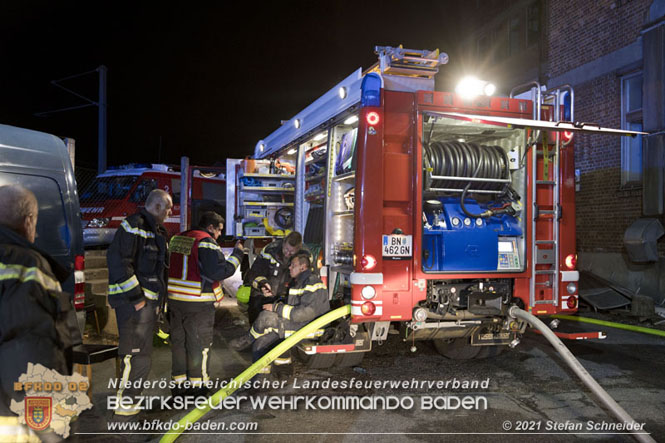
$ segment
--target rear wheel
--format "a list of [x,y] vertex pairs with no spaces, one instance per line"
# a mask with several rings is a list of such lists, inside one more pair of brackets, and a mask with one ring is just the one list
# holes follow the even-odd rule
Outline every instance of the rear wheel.
[[475,358],[477,359],[492,358],[497,356],[501,354],[508,346],[480,346],[481,350]]
[[477,357],[481,350],[480,347],[470,345],[468,337],[460,337],[462,338],[444,339],[439,339],[433,340],[434,346],[439,354],[447,358],[454,360],[465,360],[477,358]]
[[435,348],[439,354],[450,359],[456,360],[482,359],[496,357],[505,350],[506,346],[472,346],[469,341],[469,337],[433,340]]

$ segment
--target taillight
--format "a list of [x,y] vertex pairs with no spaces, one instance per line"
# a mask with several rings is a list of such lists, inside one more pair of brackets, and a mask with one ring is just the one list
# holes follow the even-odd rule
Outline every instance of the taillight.
[[75,257],[75,270],[83,271],[85,267],[85,259],[84,255],[78,255],[76,256]]
[[84,273],[85,265],[85,259],[83,255],[78,255],[75,257],[74,270],[75,285],[74,290],[74,305],[76,310],[83,310],[85,303],[85,277]]
[[372,112],[367,113],[366,118],[367,123],[370,125],[376,125],[379,123],[380,119],[379,113],[374,111],[370,111]]
[[567,305],[569,309],[573,309],[576,308],[577,304],[577,298],[572,296],[567,299]]
[[367,254],[369,255],[365,255],[361,258],[361,262],[360,262],[362,271],[363,270],[370,270],[376,267],[377,261],[375,257],[371,255]]
[[575,254],[570,254],[568,255],[567,255],[564,261],[565,266],[569,269],[573,270],[576,266],[577,255]]
[[376,306],[372,302],[368,301],[361,305],[361,310],[362,314],[368,316],[373,315],[376,310]]

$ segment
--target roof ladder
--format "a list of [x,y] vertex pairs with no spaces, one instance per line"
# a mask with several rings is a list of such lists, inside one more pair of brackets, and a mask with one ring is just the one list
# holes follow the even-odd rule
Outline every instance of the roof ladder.
[[431,78],[438,73],[439,65],[448,63],[448,54],[441,52],[437,49],[432,51],[424,50],[405,49],[400,45],[399,47],[381,46],[376,46],[375,51],[379,59],[378,63],[369,68],[366,72],[376,72],[383,74],[412,77]]

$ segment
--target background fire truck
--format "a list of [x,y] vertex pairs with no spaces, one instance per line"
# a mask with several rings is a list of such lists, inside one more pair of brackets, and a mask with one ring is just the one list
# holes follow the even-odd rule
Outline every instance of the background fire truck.
[[[626,131],[601,128],[596,125],[560,121],[564,92],[572,94],[570,86],[541,92],[540,85],[527,85],[519,90],[532,90],[532,100],[483,95],[484,83],[475,81],[479,94],[471,96],[434,91],[434,76],[448,55],[434,51],[376,47],[380,62],[363,72],[360,68],[257,144],[251,166],[246,160],[228,160],[227,216],[227,235],[267,238],[281,208],[293,208],[293,226],[315,250],[320,250],[318,267],[327,282],[332,305],[352,303],[350,324],[337,326],[346,340],[328,343],[301,343],[300,348],[313,366],[357,364],[374,341],[383,341],[393,326],[407,342],[432,339],[439,353],[450,358],[480,358],[497,354],[507,346],[517,344],[527,325],[506,315],[513,304],[539,316],[577,311],[579,274],[576,269],[573,132],[633,135]],[[295,173],[266,166],[261,161],[295,165]]]
[[[105,172],[97,176],[80,194],[81,212],[83,222],[84,242],[86,247],[110,244],[117,228],[125,217],[134,213],[144,206],[148,194],[155,188],[163,189],[171,194],[174,205],[171,216],[163,223],[171,236],[180,231],[180,211],[181,173],[173,167],[162,164],[132,164],[123,166],[110,168]],[[221,214],[225,213],[225,192],[226,183],[225,176],[220,168],[199,168],[190,173],[190,192],[190,216],[187,220],[194,221],[198,219],[198,214],[205,210],[213,210]]]

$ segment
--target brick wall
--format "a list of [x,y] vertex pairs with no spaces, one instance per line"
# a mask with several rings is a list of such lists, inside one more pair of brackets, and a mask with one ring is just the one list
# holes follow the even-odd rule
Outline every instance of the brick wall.
[[556,76],[614,51],[635,41],[638,36],[645,21],[647,12],[652,0],[577,0],[573,2],[569,0],[552,0],[548,2],[548,12],[547,16],[549,36],[550,77]]
[[[621,146],[619,137],[603,136],[577,135],[575,139],[575,163],[581,174],[580,191],[576,193],[577,247],[579,251],[596,252],[621,252],[623,248],[623,236],[626,229],[634,220],[641,216],[642,189],[625,190],[621,188]],[[635,42],[642,28],[651,0],[579,0],[572,2],[565,0],[553,0],[548,2],[547,16],[548,26],[549,77],[554,77]],[[598,123],[602,126],[619,128],[621,124],[621,92],[620,77],[613,72],[575,86],[575,120]]]

